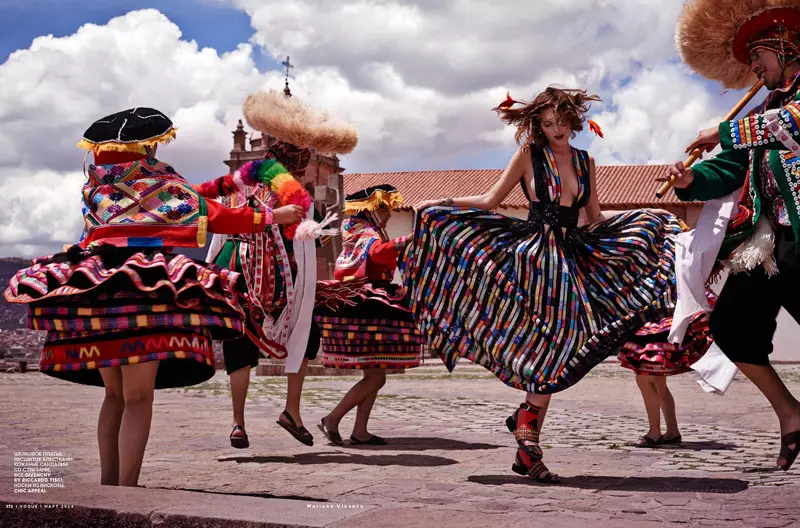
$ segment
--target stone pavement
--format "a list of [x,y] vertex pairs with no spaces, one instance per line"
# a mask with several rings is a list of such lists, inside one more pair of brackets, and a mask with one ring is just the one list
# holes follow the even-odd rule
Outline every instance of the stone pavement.
[[[94,428],[103,390],[69,384],[38,374],[0,375],[0,503],[63,501],[106,509],[144,512],[142,527],[165,522],[165,516],[206,519],[195,526],[432,526],[502,526],[543,525],[555,527],[616,526],[715,526],[778,527],[800,525],[800,466],[787,473],[773,468],[778,451],[778,425],[765,401],[745,379],[736,379],[725,398],[701,392],[692,373],[670,379],[685,443],[674,448],[638,449],[625,445],[646,431],[645,414],[633,375],[615,364],[602,364],[577,386],[554,397],[541,438],[547,464],[565,479],[561,486],[543,486],[510,472],[515,443],[503,421],[522,399],[522,393],[508,388],[478,367],[464,363],[452,374],[435,363],[389,378],[374,411],[370,430],[390,439],[389,446],[366,448],[328,446],[314,426],[353,383],[355,378],[307,378],[303,402],[304,418],[317,443],[312,448],[299,444],[275,424],[285,396],[285,378],[254,377],[247,412],[251,449],[236,450],[229,447],[230,417],[227,378],[221,374],[201,386],[157,392],[152,432],[140,483],[145,489],[121,490],[97,486],[99,469]],[[66,489],[36,496],[11,495],[13,451],[61,451],[75,459],[63,473]],[[795,394],[800,394],[800,366],[777,367]],[[352,416],[342,422],[341,432],[347,439]],[[4,516],[20,510],[0,510],[0,526]]]

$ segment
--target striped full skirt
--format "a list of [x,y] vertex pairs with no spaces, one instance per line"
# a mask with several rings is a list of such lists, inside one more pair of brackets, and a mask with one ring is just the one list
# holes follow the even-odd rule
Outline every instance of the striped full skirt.
[[322,281],[318,283],[315,319],[321,330],[322,352],[322,364],[328,368],[357,369],[379,368],[388,369],[414,368],[420,365],[423,338],[417,330],[408,307],[408,299],[397,285],[376,286],[363,280],[347,281]]
[[628,212],[600,222],[573,229],[554,228],[544,223],[521,220],[486,211],[435,206],[422,212],[417,219],[414,238],[402,264],[405,283],[411,298],[411,311],[428,344],[452,370],[462,356],[485,367],[509,386],[536,393],[554,393],[574,385],[593,367],[618,351],[646,323],[670,316],[675,306],[674,236],[683,231],[677,218],[644,210]]

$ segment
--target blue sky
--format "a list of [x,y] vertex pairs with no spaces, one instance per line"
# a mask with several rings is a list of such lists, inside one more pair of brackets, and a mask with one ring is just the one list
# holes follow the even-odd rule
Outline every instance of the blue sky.
[[[630,0],[594,0],[592,8],[563,0],[537,0],[520,8],[519,0],[493,0],[498,9],[487,12],[483,3],[458,0],[336,0],[0,0],[0,255],[41,255],[74,240],[81,228],[76,207],[63,196],[79,194],[83,154],[74,145],[92,119],[135,105],[155,106],[172,117],[179,129],[178,140],[163,150],[163,156],[194,183],[220,175],[232,145],[231,136],[247,95],[263,89],[283,89],[282,67],[272,57],[292,56],[292,90],[301,101],[357,125],[360,145],[341,160],[348,172],[493,168],[504,168],[514,151],[513,132],[490,111],[508,92],[524,101],[549,84],[590,89],[605,99],[588,113],[605,129],[605,140],[582,132],[573,145],[590,150],[600,164],[668,163],[684,156],[683,149],[703,127],[713,126],[741,94],[722,94],[717,84],[698,78],[679,64],[673,37],[681,2],[639,2],[639,10],[630,10]],[[30,49],[33,39],[50,34],[55,36]],[[40,148],[44,130],[51,137],[46,149]],[[15,49],[28,51],[8,60]],[[514,18],[499,14],[514,11]]]
[[[226,3],[197,0],[83,0],[0,0],[0,64],[6,61],[10,53],[18,49],[27,49],[35,37],[50,34],[58,38],[75,33],[80,26],[89,23],[101,25],[107,23],[110,19],[136,9],[156,8],[181,28],[184,40],[195,40],[199,47],[211,47],[221,53],[233,50],[241,43],[246,42],[254,33],[249,17],[245,12]],[[255,46],[254,57],[260,70],[278,68],[278,63]]]

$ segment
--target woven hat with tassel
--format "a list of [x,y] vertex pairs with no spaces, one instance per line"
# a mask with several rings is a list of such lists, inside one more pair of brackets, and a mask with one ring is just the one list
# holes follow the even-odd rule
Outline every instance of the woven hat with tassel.
[[698,74],[708,79],[720,82],[727,89],[744,89],[757,81],[749,66],[750,51],[755,47],[767,47],[775,50],[796,53],[800,28],[800,0],[690,0],[684,4],[676,30],[676,44],[682,60]]

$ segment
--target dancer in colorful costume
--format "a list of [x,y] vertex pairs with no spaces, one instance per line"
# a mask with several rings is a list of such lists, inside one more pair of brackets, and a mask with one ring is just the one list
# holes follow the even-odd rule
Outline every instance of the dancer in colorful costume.
[[[588,153],[570,146],[570,138],[582,129],[589,102],[600,100],[581,91],[550,88],[519,109],[510,97],[497,108],[505,122],[517,126],[516,139],[521,145],[498,182],[485,195],[422,202],[413,241],[405,261],[404,276],[412,298],[412,312],[431,349],[437,352],[451,371],[462,356],[488,369],[508,385],[529,392],[527,400],[507,422],[520,444],[512,470],[549,484],[560,480],[545,467],[537,440],[550,394],[566,389],[580,380],[590,369],[618,350],[648,321],[658,321],[672,314],[674,282],[674,236],[682,231],[679,220],[665,211],[639,210],[605,218],[597,200],[595,163]],[[492,212],[518,183],[531,202],[527,222]],[[590,225],[578,227],[578,215],[583,208]]]
[[800,322],[800,117],[800,4],[795,0],[695,0],[686,4],[678,26],[677,41],[684,61],[702,76],[721,82],[725,88],[741,89],[760,79],[770,91],[765,101],[742,119],[722,122],[718,127],[702,131],[686,151],[698,148],[709,151],[721,144],[722,150],[715,158],[699,163],[690,169],[677,162],[667,175],[674,177],[677,196],[683,200],[711,200],[727,196],[741,188],[738,211],[730,220],[723,241],[707,238],[708,244],[726,264],[730,273],[711,315],[711,332],[717,345],[759,389],[771,404],[780,422],[781,444],[777,465],[787,471],[800,453],[800,403],[788,390],[769,362],[777,316],[781,307]]
[[[678,424],[674,399],[667,385],[667,377],[690,372],[693,364],[702,358],[712,344],[707,313],[702,312],[694,314],[686,332],[692,337],[683,343],[670,343],[668,338],[672,325],[673,317],[668,317],[660,321],[648,322],[624,345],[618,356],[622,366],[635,372],[637,385],[641,393],[647,416],[649,428],[647,433],[631,444],[636,447],[646,448],[672,444],[681,444],[682,438]],[[666,429],[661,435],[661,417],[663,413]],[[715,297],[709,295],[713,306]]]
[[254,233],[270,228],[273,222],[297,223],[303,211],[294,206],[271,210],[267,208],[226,209],[201,197],[171,166],[154,158],[157,145],[175,138],[175,127],[165,115],[155,109],[139,107],[101,118],[87,129],[79,146],[93,152],[95,164],[90,166],[82,192],[85,230],[80,243],[59,254],[37,259],[31,267],[18,271],[4,295],[9,302],[29,303],[29,327],[48,331],[40,368],[47,375],[77,383],[106,387],[97,427],[102,484],[136,487],[150,430],[154,389],[186,386],[203,382],[215,375],[211,339],[232,339],[242,335],[244,318],[244,281],[240,274],[171,253],[170,247],[204,247],[207,232]]
[[327,115],[312,111],[296,98],[271,91],[250,96],[243,106],[244,117],[250,126],[258,130],[267,138],[272,137],[278,140],[266,150],[264,160],[246,163],[235,175],[228,175],[203,186],[200,193],[209,198],[218,198],[225,207],[240,208],[263,203],[270,207],[291,204],[301,206],[309,218],[301,227],[291,226],[251,235],[215,236],[209,251],[209,261],[244,273],[251,300],[249,307],[249,329],[266,329],[269,340],[260,340],[256,331],[248,332],[246,337],[222,344],[226,367],[230,379],[233,413],[233,429],[230,436],[231,446],[238,448],[249,448],[249,438],[245,429],[244,408],[250,380],[250,368],[257,366],[261,354],[286,358],[285,370],[288,380],[286,407],[276,422],[302,443],[313,446],[313,437],[303,425],[300,413],[300,399],[308,361],[316,358],[320,343],[319,330],[312,318],[316,280],[316,254],[313,240],[328,231],[311,219],[314,214],[313,199],[297,179],[303,177],[313,151],[342,154],[351,152],[357,144],[357,132],[351,124],[333,122]]
[[342,225],[343,249],[336,262],[334,281],[324,281],[319,284],[315,317],[322,330],[323,365],[332,368],[364,370],[364,378],[356,383],[333,410],[317,425],[329,441],[337,445],[343,443],[338,427],[343,417],[357,407],[355,423],[350,439],[351,445],[385,445],[387,440],[368,432],[368,421],[379,391],[386,383],[386,369],[412,368],[420,365],[422,338],[416,328],[408,306],[408,299],[403,288],[391,282],[400,257],[406,246],[409,237],[389,239],[384,230],[393,210],[404,202],[400,194],[392,185],[378,185],[346,196],[344,213],[349,216]]

